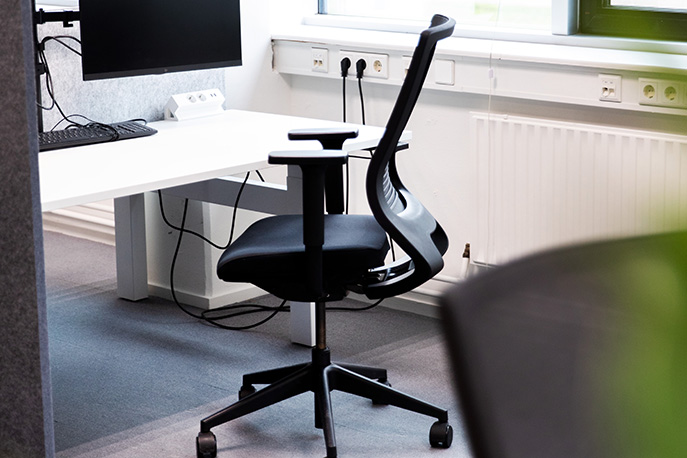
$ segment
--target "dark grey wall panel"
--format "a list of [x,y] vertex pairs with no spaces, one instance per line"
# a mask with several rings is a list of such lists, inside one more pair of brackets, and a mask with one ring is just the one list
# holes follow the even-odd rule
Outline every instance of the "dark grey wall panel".
[[53,425],[47,338],[42,233],[38,179],[35,105],[29,0],[0,0],[0,123],[0,385],[0,457],[37,457],[54,455]]

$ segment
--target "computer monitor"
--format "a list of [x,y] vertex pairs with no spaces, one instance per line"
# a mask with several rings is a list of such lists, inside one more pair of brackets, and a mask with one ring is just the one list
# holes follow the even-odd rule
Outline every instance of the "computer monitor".
[[242,64],[240,16],[239,0],[79,0],[83,80],[90,80],[236,66]]

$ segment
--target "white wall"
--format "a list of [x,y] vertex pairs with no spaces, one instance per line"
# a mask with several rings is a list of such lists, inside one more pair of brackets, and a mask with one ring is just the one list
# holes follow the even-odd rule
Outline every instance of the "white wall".
[[[453,281],[464,275],[463,246],[474,242],[477,235],[477,187],[474,158],[470,150],[469,112],[485,111],[550,119],[685,134],[684,112],[642,108],[620,109],[600,103],[559,103],[555,96],[535,97],[517,96],[518,89],[532,84],[530,80],[509,71],[520,67],[500,62],[500,57],[494,60],[500,87],[511,90],[509,96],[488,97],[488,91],[442,91],[430,86],[422,94],[408,126],[413,132],[412,148],[401,155],[400,166],[405,183],[417,195],[447,230],[452,243],[441,279]],[[316,13],[316,0],[260,0],[242,2],[243,49],[244,66],[226,69],[226,107],[341,120],[341,81],[337,78],[325,78],[308,74],[280,73],[274,70],[271,36],[301,22],[302,16]],[[398,93],[398,85],[366,82],[364,86],[367,124],[384,125]],[[223,295],[232,288],[214,280],[214,265],[218,252],[197,245],[190,257],[190,266],[206,265],[205,284],[184,284],[186,276],[182,275],[177,285],[193,294],[195,290],[203,290],[197,294]],[[151,262],[151,279],[163,286],[167,283],[169,259],[177,235],[166,231],[158,220],[152,224],[155,241]],[[217,242],[225,242],[230,214],[227,209],[202,206],[194,210],[197,215],[210,215],[203,228]],[[566,89],[557,83],[567,70],[575,70],[575,66],[561,67],[555,75],[545,64],[528,65],[529,77],[552,79],[546,85],[567,97],[571,88]],[[352,211],[365,211],[366,207],[362,186],[365,163],[354,160],[352,167]],[[473,87],[489,87],[487,73],[477,66],[470,70],[476,59],[459,58],[473,74],[467,75]],[[360,121],[359,101],[356,84],[351,80],[347,88],[349,121]],[[598,68],[586,69],[584,86],[593,89]],[[239,218],[243,227],[258,216],[242,212]],[[428,285],[429,297],[442,288],[441,284]],[[282,180],[283,172],[275,171],[269,178],[274,181]],[[632,77],[636,81],[637,71],[633,69]],[[193,241],[186,248],[193,247]]]
[[272,70],[272,61],[271,34],[275,28],[290,24],[298,24],[304,15],[316,13],[316,0],[252,0],[241,2],[243,62],[241,67],[230,68],[226,70],[226,88],[227,108],[242,109],[278,113],[289,113],[290,90],[284,78]]
[[[477,160],[471,145],[470,113],[476,111],[589,124],[602,127],[608,126],[685,135],[685,110],[650,107],[638,104],[639,77],[669,78],[683,82],[683,77],[674,75],[681,67],[664,67],[659,77],[653,74],[655,63],[684,64],[673,56],[629,56],[626,64],[604,59],[609,53],[601,50],[592,57],[593,51],[557,46],[535,46],[539,56],[515,57],[513,52],[497,51],[504,43],[497,45],[493,60],[489,54],[489,42],[479,42],[479,47],[488,50],[458,49],[451,44],[437,51],[438,58],[456,61],[456,84],[452,87],[440,87],[432,81],[432,71],[408,126],[413,133],[411,149],[400,155],[402,177],[410,189],[417,195],[447,230],[451,244],[442,276],[449,280],[459,279],[464,275],[463,249],[466,243],[475,244],[478,238],[478,201]],[[367,124],[384,125],[397,95],[401,79],[401,57],[411,51],[401,49],[407,40],[386,38],[389,43],[358,38],[363,33],[349,32],[304,32],[302,40],[296,34],[279,36],[277,66],[288,78],[291,95],[291,114],[339,120],[341,116],[341,81],[335,68],[339,49],[350,49],[389,54],[390,80],[364,80]],[[598,74],[609,72],[623,75],[623,104],[599,101]],[[329,48],[329,74],[311,72],[310,54],[312,46]],[[355,81],[349,81],[347,93],[349,121],[360,122],[360,104]],[[359,192],[353,194],[353,209],[364,210],[364,195]],[[363,166],[356,169],[357,184],[352,189],[362,189]],[[490,88],[489,65],[493,68],[495,76],[492,92]],[[531,225],[544,225],[547,221],[533,221]],[[431,294],[437,285],[425,286]],[[632,58],[643,63],[646,67],[631,62]],[[653,62],[646,65],[646,57]]]
[[[435,215],[451,238],[451,247],[446,257],[447,265],[443,274],[455,278],[462,276],[463,261],[462,256],[464,244],[469,241],[473,223],[470,193],[474,186],[465,154],[469,139],[466,128],[466,114],[469,109],[487,109],[485,98],[470,97],[461,103],[439,92],[424,91],[408,126],[413,133],[411,148],[399,155],[399,170],[405,185],[418,196],[431,213]],[[308,77],[293,76],[291,80],[292,102],[292,114],[310,116],[336,120],[341,118],[341,82]],[[366,120],[369,125],[385,125],[398,92],[398,87],[364,84]],[[352,159],[351,202],[351,212],[364,212],[368,209],[363,191],[366,161]],[[360,105],[356,85],[351,81],[347,90],[348,98],[348,117],[350,122],[361,122]]]
[[[470,145],[469,115],[471,111],[486,111],[539,118],[589,123],[604,126],[616,126],[685,134],[684,117],[561,104],[493,97],[490,104],[489,96],[449,93],[430,89],[423,92],[408,127],[414,132],[410,150],[400,155],[402,177],[411,191],[417,194],[448,232],[452,245],[446,258],[447,264],[443,274],[455,278],[462,276],[464,266],[461,257],[465,243],[476,243],[477,194],[476,167]],[[291,114],[337,119],[341,116],[341,82],[316,77],[292,76],[290,84],[292,95]],[[364,88],[368,124],[384,125],[398,91],[398,87],[368,84]],[[359,118],[359,106],[355,85],[349,86],[349,111],[352,122]],[[363,194],[355,194],[356,202],[353,208],[364,208]],[[362,172],[358,171],[357,179],[362,180]]]

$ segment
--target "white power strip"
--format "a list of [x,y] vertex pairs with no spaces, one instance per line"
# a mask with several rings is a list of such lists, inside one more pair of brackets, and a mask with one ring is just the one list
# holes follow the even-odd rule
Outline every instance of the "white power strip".
[[198,91],[173,95],[166,104],[164,110],[164,118],[168,120],[182,121],[222,113],[225,99],[221,92],[217,89],[208,89],[210,90]]

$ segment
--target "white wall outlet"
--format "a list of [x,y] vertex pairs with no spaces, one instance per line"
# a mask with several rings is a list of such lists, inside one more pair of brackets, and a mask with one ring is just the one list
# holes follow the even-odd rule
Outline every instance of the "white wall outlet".
[[599,74],[598,78],[599,84],[599,100],[603,101],[618,102],[622,101],[621,95],[622,77],[619,75],[613,75]]
[[181,121],[200,117],[209,116],[223,112],[223,105],[225,98],[221,92],[217,89],[210,89],[208,90],[191,92],[179,94],[171,96],[164,108],[164,118],[168,120]]
[[649,105],[665,107],[680,108],[687,108],[687,94],[684,93],[686,86],[683,82],[659,79],[639,78],[639,103],[643,105]]
[[638,99],[640,104],[647,105],[659,105],[658,80],[653,79],[639,78],[639,90]]
[[658,80],[651,79],[645,78],[639,78],[639,103],[642,105],[658,105]]
[[312,48],[312,65],[311,70],[315,72],[327,73],[329,68],[328,57],[328,49],[324,48]]
[[356,76],[356,64],[359,59],[365,60],[366,66],[362,76],[365,77],[389,79],[389,70],[388,68],[389,56],[385,54],[367,53],[352,51],[346,51],[342,50],[339,54],[339,62],[347,56],[351,61],[351,67],[349,70],[349,75]]
[[658,85],[658,100],[661,106],[672,107],[684,107],[683,93],[683,85],[679,83],[671,81],[665,81],[659,80]]

